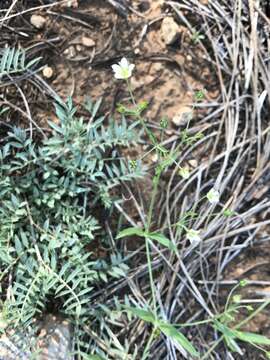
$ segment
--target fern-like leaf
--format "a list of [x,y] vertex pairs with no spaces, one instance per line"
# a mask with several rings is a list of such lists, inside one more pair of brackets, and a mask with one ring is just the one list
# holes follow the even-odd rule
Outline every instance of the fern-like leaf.
[[29,61],[26,61],[26,51],[23,49],[19,49],[7,47],[7,48],[0,50],[0,77],[6,75],[10,75],[16,73],[25,72],[39,62],[41,58],[40,57]]

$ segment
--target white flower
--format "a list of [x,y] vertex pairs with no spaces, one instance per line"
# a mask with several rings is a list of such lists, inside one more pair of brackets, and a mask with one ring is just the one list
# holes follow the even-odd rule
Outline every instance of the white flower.
[[201,242],[200,231],[191,229],[190,229],[188,230],[187,231],[187,235],[186,233],[187,238],[190,242],[192,245],[196,245]]
[[213,188],[207,193],[207,195],[206,196],[209,201],[211,204],[215,204],[219,202],[220,195],[218,190],[217,190]]
[[181,168],[179,171],[180,176],[184,179],[188,179],[190,175],[189,170],[187,167],[183,167],[185,168]]
[[133,69],[134,69],[135,65],[133,64],[129,64],[128,60],[124,57],[125,58],[122,58],[120,62],[117,64],[112,65],[112,70],[113,68],[115,78],[118,79],[127,79],[131,77]]

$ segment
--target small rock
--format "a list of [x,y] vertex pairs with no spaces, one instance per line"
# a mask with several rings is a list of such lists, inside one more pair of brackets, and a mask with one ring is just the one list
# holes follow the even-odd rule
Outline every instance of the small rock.
[[155,153],[151,156],[151,161],[154,163],[158,161],[158,155],[159,154]]
[[51,67],[47,66],[43,69],[43,76],[48,79],[50,79],[53,75],[53,69]]
[[15,339],[14,335],[14,331],[10,331],[9,333],[2,334],[0,338],[0,359],[3,360],[13,360],[17,359],[24,360],[28,360],[31,358],[31,354],[29,350],[30,346],[30,339],[28,335],[29,334],[22,334],[18,332]]
[[190,62],[192,61],[192,57],[189,53],[186,57],[186,60]]
[[172,17],[165,17],[162,22],[161,27],[161,31],[162,37],[166,45],[171,45],[179,38],[180,34],[180,28],[178,24],[176,23]]
[[76,50],[75,46],[70,46],[64,50],[63,53],[67,58],[72,58],[76,56]]
[[182,106],[177,112],[173,118],[172,121],[174,124],[175,125],[179,127],[179,126],[183,126],[187,124],[192,118],[193,114],[192,108],[188,106]]
[[84,47],[88,47],[90,48],[95,46],[95,41],[91,38],[83,36],[81,41],[82,43],[82,45],[86,46]]
[[35,14],[31,16],[30,21],[32,25],[38,29],[42,29],[44,26],[46,22],[46,20],[43,16],[39,15],[35,15]]
[[198,167],[198,161],[195,159],[191,159],[187,162],[189,163],[191,167],[196,168]]
[[48,315],[45,319],[44,323],[39,335],[38,347],[40,352],[39,355],[39,360],[72,360],[73,358],[70,354],[71,350],[72,338],[71,328],[70,324],[66,321],[56,317],[52,315]]
[[79,5],[77,0],[71,0],[69,1],[68,1],[66,5],[67,7],[78,8]]
[[160,62],[154,62],[153,64],[152,62],[151,69],[151,73],[154,74],[155,72],[159,72],[159,71],[164,69],[164,65]]

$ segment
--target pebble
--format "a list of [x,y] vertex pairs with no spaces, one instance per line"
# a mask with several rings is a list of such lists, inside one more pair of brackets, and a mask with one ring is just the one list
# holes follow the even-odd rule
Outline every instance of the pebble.
[[[59,317],[55,317],[54,315],[46,315],[43,322],[39,324],[38,338],[31,338],[31,336],[27,334],[17,334],[16,341],[12,334],[6,335],[5,334],[0,336],[0,360],[13,360],[17,359],[22,360],[29,360],[35,358],[34,353],[31,354],[31,350],[30,344],[37,341],[38,359],[41,360],[72,360],[75,358],[71,355],[72,345],[72,329],[69,322]],[[27,350],[23,349],[23,344],[25,345]]]
[[47,66],[43,69],[43,70],[42,72],[44,77],[48,79],[52,78],[53,74],[53,69],[51,67]]
[[198,166],[198,161],[195,159],[190,159],[188,162],[190,165],[191,166],[194,168],[197,168]]
[[192,118],[193,112],[191,107],[187,106],[183,105],[185,106],[180,107],[175,115],[172,119],[172,121],[177,127],[187,125],[188,121]]
[[81,41],[82,45],[86,46],[84,47],[88,47],[90,48],[95,46],[95,42],[92,38],[83,36]]
[[66,6],[69,7],[74,8],[78,8],[79,5],[77,0],[71,0],[67,2]]
[[40,352],[38,360],[71,360],[74,358],[69,354],[71,351],[72,337],[70,324],[66,321],[56,317],[52,315],[48,315],[45,320],[43,327],[40,332],[39,337],[38,345]]
[[35,15],[35,14],[31,16],[30,21],[32,25],[38,29],[42,29],[44,26],[46,22],[46,20],[43,16],[39,15]]
[[180,34],[180,28],[178,24],[176,23],[172,17],[165,17],[162,22],[161,27],[161,34],[164,41],[166,45],[171,45],[179,38]]
[[158,155],[159,154],[155,153],[151,156],[151,161],[154,163],[158,161]]
[[63,51],[63,54],[68,58],[72,58],[76,56],[76,51],[75,46],[71,46],[67,48]]
[[154,62],[153,64],[152,62],[151,69],[151,73],[154,73],[164,69],[164,65],[160,62]]

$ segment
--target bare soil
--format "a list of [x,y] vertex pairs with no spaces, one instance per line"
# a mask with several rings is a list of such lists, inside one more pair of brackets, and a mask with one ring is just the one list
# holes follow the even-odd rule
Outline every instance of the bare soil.
[[[181,24],[178,39],[171,45],[165,44],[162,33],[162,22],[164,18],[173,16],[162,0],[148,1],[133,0],[130,4],[130,10],[126,17],[121,15],[106,1],[99,0],[93,1],[85,1],[73,1],[70,6],[65,5],[42,8],[39,1],[21,1],[21,10],[37,8],[10,19],[0,38],[0,47],[17,44],[30,49],[32,56],[41,56],[43,69],[31,83],[26,79],[20,83],[21,98],[16,100],[17,106],[22,106],[24,114],[19,113],[15,108],[9,119],[13,119],[15,113],[20,124],[28,125],[27,113],[37,120],[40,127],[46,127],[47,118],[54,118],[51,104],[54,91],[64,98],[72,96],[76,104],[82,104],[86,95],[94,99],[103,98],[102,109],[109,116],[114,114],[116,104],[127,97],[125,83],[114,79],[111,66],[124,56],[137,66],[132,84],[137,100],[148,100],[150,104],[145,115],[153,126],[158,125],[160,120],[164,117],[168,118],[171,134],[178,135],[180,130],[171,120],[186,107],[191,107],[195,91],[204,90],[206,99],[211,100],[216,98],[219,90],[216,75],[205,58],[204,50],[194,40],[188,28]],[[226,281],[231,282],[245,278],[251,282],[242,290],[243,298],[254,300],[263,296],[270,297],[269,249],[265,244],[242,253],[229,268],[224,277],[224,286],[220,291],[227,295]],[[247,330],[263,333],[270,336],[268,316],[261,314],[248,324]],[[30,22],[33,15],[38,15],[45,19],[45,24],[39,29]],[[16,89],[14,84],[11,89],[3,88],[3,94],[12,104]],[[46,77],[46,66],[52,69],[51,77]],[[196,162],[201,161],[203,154],[194,154]],[[6,8],[8,0],[0,5]],[[26,106],[24,96],[29,102]],[[196,116],[203,116],[202,112]],[[49,1],[43,3],[49,5]]]

